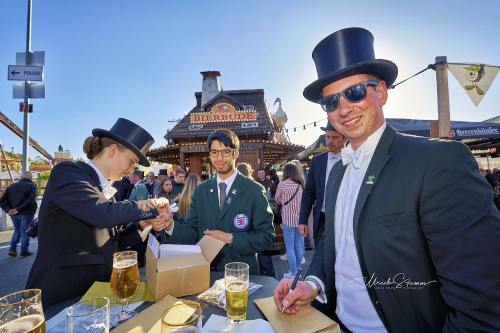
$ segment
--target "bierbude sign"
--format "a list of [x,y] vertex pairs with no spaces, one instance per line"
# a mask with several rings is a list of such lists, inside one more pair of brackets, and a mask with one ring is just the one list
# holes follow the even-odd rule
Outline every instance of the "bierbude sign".
[[219,102],[221,103],[214,104],[208,112],[195,112],[191,113],[190,118],[190,122],[193,124],[199,124],[221,122],[246,122],[253,121],[257,120],[257,115],[255,110],[244,110],[240,111],[235,108],[232,104],[225,102]]

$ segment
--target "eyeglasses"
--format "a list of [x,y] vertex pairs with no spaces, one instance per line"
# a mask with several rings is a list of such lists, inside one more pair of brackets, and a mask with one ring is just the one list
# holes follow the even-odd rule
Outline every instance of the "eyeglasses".
[[230,157],[233,151],[233,149],[225,149],[223,150],[210,150],[209,153],[210,157],[215,158],[219,156],[219,154],[223,157]]
[[326,112],[331,112],[335,111],[338,107],[340,103],[340,97],[343,96],[348,101],[352,103],[356,103],[361,101],[366,98],[367,92],[367,86],[377,86],[380,81],[378,80],[368,80],[366,81],[357,83],[353,85],[348,87],[342,91],[338,93],[326,96],[320,99],[319,103]]

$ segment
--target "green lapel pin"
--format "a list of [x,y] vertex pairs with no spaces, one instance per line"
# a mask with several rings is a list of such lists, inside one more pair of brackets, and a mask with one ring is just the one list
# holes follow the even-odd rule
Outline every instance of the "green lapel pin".
[[375,176],[370,175],[370,176],[367,177],[366,185],[367,184],[371,185],[374,184],[374,182]]

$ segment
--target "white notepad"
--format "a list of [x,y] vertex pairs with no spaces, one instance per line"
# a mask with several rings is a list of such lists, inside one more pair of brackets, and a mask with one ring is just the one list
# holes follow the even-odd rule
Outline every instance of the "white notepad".
[[170,257],[191,254],[201,254],[201,248],[197,245],[192,245],[172,244],[164,244],[160,245],[160,258]]

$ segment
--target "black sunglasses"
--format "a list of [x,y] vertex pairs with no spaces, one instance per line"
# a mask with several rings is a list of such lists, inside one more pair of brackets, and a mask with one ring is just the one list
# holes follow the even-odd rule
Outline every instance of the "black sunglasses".
[[342,96],[352,103],[360,102],[366,97],[367,93],[367,86],[377,86],[380,81],[378,80],[368,80],[366,81],[357,83],[353,85],[348,87],[342,91],[338,93],[326,96],[320,99],[319,103],[326,112],[331,112],[335,111],[338,107],[340,102],[340,97]]

